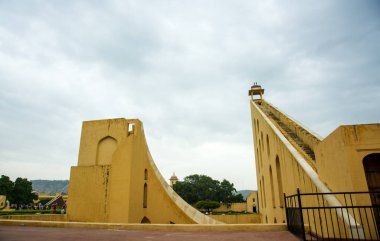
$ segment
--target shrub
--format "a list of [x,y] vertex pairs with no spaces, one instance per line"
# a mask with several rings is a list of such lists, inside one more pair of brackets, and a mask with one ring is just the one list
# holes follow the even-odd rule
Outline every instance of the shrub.
[[201,200],[203,201],[198,201],[195,205],[196,208],[199,209],[203,209],[209,211],[211,211],[213,209],[219,208],[221,204],[219,202],[215,201],[205,200]]

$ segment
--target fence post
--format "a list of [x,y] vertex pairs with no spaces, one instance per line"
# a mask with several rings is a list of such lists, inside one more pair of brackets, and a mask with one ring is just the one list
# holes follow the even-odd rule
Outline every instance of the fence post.
[[299,207],[300,215],[301,228],[302,232],[302,236],[303,240],[306,240],[305,231],[303,216],[302,208],[301,197],[299,188],[297,188],[297,194]]

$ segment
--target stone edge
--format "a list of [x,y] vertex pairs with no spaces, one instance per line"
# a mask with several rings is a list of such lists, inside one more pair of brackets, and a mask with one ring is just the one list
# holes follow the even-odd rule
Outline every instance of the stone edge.
[[215,225],[211,224],[134,224],[112,223],[100,223],[78,222],[45,221],[25,220],[0,220],[0,225],[5,226],[25,226],[44,227],[67,228],[79,228],[100,229],[123,230],[130,230],[153,231],[248,231],[252,232],[253,231],[257,232],[262,231],[287,231],[287,224],[219,224]]

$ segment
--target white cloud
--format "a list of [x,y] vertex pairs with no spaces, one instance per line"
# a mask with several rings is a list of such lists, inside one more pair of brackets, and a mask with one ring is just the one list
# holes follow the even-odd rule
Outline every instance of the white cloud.
[[0,2],[0,13],[4,20],[0,25],[0,135],[0,168],[5,175],[15,177],[68,179],[69,167],[76,164],[79,144],[81,121],[88,120],[121,117],[142,119],[152,154],[161,172],[168,178],[174,170],[180,178],[195,173],[206,174],[219,179],[225,178],[233,182],[238,189],[256,188],[248,89],[253,81],[258,81],[266,90],[265,98],[324,137],[342,123],[378,122],[380,115],[377,110],[380,97],[379,51],[380,29],[378,13],[379,5],[372,3],[364,4],[348,1],[341,2],[319,1],[312,4],[295,1],[195,1],[189,2],[167,1],[127,1],[87,2],[67,1],[63,4],[34,2],[25,3]]

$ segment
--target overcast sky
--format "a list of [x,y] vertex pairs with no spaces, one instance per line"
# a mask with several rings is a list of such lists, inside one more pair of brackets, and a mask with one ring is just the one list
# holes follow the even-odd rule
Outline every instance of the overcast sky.
[[156,164],[167,180],[174,171],[180,179],[191,174],[205,174],[220,180],[224,178],[234,183],[237,189],[257,189],[248,90],[254,81],[265,87],[265,98],[283,111],[324,137],[343,124],[373,123],[380,121],[380,1],[225,1],[219,0],[163,1],[0,1],[0,173],[15,178],[20,176],[30,179],[69,179],[70,167],[77,164],[82,121],[123,117],[140,119],[143,123],[149,147]]

